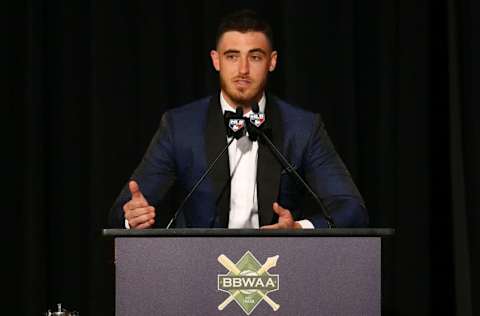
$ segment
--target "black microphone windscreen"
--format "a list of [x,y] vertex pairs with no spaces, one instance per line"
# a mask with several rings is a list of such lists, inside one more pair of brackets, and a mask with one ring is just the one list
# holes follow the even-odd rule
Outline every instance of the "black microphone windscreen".
[[255,113],[259,113],[259,107],[258,103],[254,103],[252,106],[252,111]]

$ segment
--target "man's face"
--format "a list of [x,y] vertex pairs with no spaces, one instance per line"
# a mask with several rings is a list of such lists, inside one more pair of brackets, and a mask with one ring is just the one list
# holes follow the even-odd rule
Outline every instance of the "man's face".
[[235,31],[230,31],[223,34],[218,43],[217,50],[211,50],[211,56],[213,65],[220,75],[221,89],[228,103],[233,106],[241,106],[245,108],[249,108],[253,102],[258,102],[262,95],[267,82],[268,72],[275,69],[277,57],[277,52],[273,51],[267,38],[262,32],[252,32],[242,33]]

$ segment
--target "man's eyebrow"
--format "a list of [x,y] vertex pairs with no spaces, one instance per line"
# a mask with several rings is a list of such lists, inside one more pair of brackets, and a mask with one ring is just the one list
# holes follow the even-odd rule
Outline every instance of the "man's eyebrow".
[[264,55],[267,55],[266,51],[260,48],[255,48],[250,50],[249,49],[249,53],[254,53],[258,52]]
[[231,49],[227,50],[223,53],[224,55],[234,53],[240,53],[240,51],[238,50]]
[[[260,48],[254,48],[248,51],[250,52],[247,53],[260,53],[264,55],[267,55],[266,51],[264,49]],[[233,49],[228,49],[223,53],[224,55],[231,54],[239,54],[240,52],[239,50]]]

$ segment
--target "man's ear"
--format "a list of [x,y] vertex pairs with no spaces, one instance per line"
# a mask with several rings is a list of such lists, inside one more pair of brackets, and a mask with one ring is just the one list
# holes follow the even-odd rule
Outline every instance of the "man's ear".
[[216,71],[220,71],[219,53],[215,50],[211,50],[210,54],[212,61],[212,63]]
[[278,54],[277,51],[272,51],[270,58],[269,72],[270,71],[271,72],[275,70],[277,62],[277,58]]

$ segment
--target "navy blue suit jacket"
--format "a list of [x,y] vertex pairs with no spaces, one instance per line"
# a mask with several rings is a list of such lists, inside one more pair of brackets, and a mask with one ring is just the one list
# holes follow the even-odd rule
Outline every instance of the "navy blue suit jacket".
[[[159,205],[174,184],[185,195],[193,186],[208,166],[227,143],[223,117],[218,94],[166,112],[163,116],[158,130],[153,138],[147,151],[131,178],[137,181],[143,194],[150,204],[156,206],[156,222],[168,222],[174,210],[159,209]],[[364,203],[349,173],[333,147],[319,114],[315,114],[290,105],[275,97],[268,95],[265,112],[267,128],[271,131],[272,140],[323,201],[331,215],[337,227],[361,227],[368,225],[368,218]],[[305,193],[299,182],[284,170],[266,144],[259,142],[257,173],[257,189],[260,226],[276,223],[277,219],[272,209],[272,203],[276,201],[282,206],[290,210],[296,220],[309,219],[315,227],[326,227],[327,223],[323,217],[320,208],[306,212],[299,208]],[[228,227],[230,188],[228,151],[214,168],[212,172],[196,190],[184,207],[180,226],[193,227]],[[123,205],[132,197],[126,184],[110,211],[110,227],[124,227]]]

